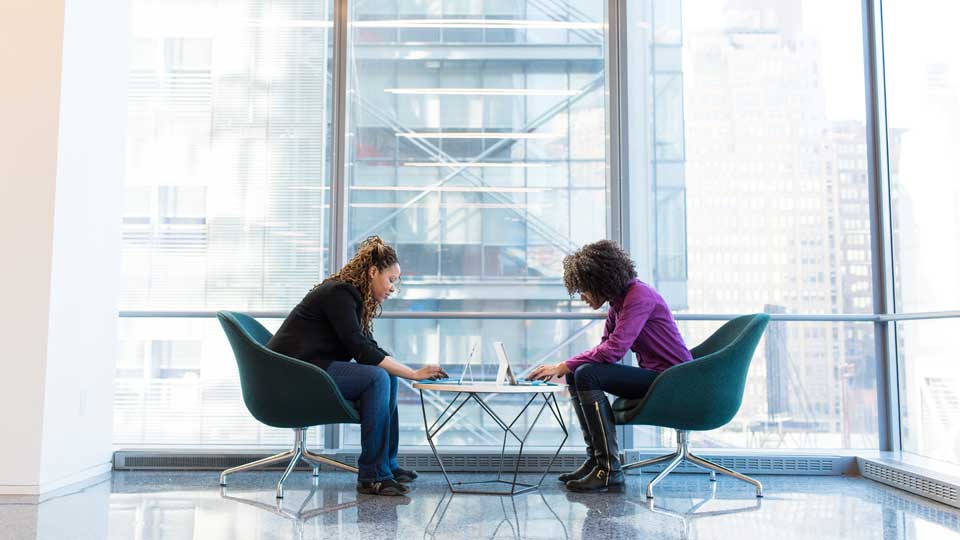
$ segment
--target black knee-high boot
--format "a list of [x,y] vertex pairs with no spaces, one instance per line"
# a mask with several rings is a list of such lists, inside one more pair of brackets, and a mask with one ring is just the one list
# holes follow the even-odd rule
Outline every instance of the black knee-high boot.
[[574,471],[560,475],[558,478],[561,482],[567,482],[571,480],[578,480],[584,477],[591,472],[596,465],[595,455],[591,436],[588,428],[577,392],[571,388],[571,400],[572,406],[575,412],[583,435],[586,448],[587,459]]
[[565,486],[572,491],[588,492],[623,488],[625,482],[619,458],[619,452],[613,413],[606,395],[600,390],[577,392],[586,424],[590,435],[596,463],[593,469],[581,479],[568,481]]

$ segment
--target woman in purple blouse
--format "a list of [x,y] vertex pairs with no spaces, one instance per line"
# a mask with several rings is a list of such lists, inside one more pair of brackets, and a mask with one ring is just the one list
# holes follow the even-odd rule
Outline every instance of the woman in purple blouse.
[[[570,388],[571,398],[586,443],[587,459],[577,470],[559,477],[570,490],[581,492],[622,489],[624,482],[619,456],[613,413],[605,392],[625,398],[642,398],[658,374],[670,367],[691,360],[691,355],[684,342],[669,307],[658,292],[638,279],[632,260],[614,241],[600,241],[583,247],[563,260],[565,286],[571,295],[579,292],[582,300],[595,310],[610,302],[603,335],[597,346],[556,365],[536,367],[529,378],[543,380],[564,376]],[[636,354],[637,367],[619,363],[630,350]]]

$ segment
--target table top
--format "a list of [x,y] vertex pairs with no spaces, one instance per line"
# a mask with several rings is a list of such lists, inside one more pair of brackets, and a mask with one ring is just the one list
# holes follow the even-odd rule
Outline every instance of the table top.
[[428,383],[416,382],[412,384],[413,388],[421,390],[430,390],[442,392],[487,393],[516,393],[520,394],[529,393],[559,393],[567,390],[567,385],[563,384],[517,385],[517,386],[498,384],[492,381],[480,381],[476,382],[458,384],[454,383]]

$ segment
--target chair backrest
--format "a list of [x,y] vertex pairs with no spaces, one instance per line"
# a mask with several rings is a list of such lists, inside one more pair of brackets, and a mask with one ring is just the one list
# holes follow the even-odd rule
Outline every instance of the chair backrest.
[[723,426],[735,416],[741,405],[748,371],[755,350],[768,324],[769,314],[754,314],[738,317],[726,323],[700,345],[691,350],[695,360],[669,368],[657,378],[642,401],[631,412],[621,413],[622,423],[655,425],[686,430],[710,430]]
[[253,416],[262,423],[275,427],[293,428],[336,423],[359,423],[359,416],[353,406],[344,399],[333,381],[325,371],[314,365],[275,352],[265,346],[273,335],[252,317],[239,312],[219,311],[217,315],[231,345],[238,365],[242,392],[245,405]]
[[239,312],[222,311],[217,313],[222,325],[224,319],[231,320],[236,324],[245,336],[253,340],[257,343],[265,347],[274,335],[262,325],[254,318],[246,314]]

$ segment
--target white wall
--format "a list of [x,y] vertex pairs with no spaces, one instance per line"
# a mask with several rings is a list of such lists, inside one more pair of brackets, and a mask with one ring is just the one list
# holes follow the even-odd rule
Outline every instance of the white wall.
[[54,191],[57,161],[57,144],[63,11],[63,0],[35,0],[30,2],[0,2],[0,72],[5,74],[0,89],[0,189],[0,251],[4,259],[0,290],[3,303],[0,313],[0,440],[0,491],[7,493],[39,483],[40,447],[52,251]]
[[0,336],[7,352],[0,355],[0,421],[4,444],[0,445],[0,493],[41,494],[110,470],[113,384],[117,340],[116,317],[120,272],[120,224],[125,135],[129,32],[129,0],[38,0],[0,4],[0,69],[17,77],[4,77],[0,97],[0,135],[0,249],[13,264],[0,281],[0,296],[6,300],[0,311]]
[[122,193],[124,179],[129,27],[128,0],[67,0],[66,7],[61,85],[57,183],[56,187],[53,246],[40,484],[44,487],[69,482],[70,477],[111,461],[113,385],[117,352],[117,310],[119,297]]

